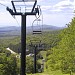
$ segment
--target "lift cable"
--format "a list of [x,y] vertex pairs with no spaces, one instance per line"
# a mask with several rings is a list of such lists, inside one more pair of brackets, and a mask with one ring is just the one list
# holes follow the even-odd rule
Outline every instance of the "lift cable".
[[[20,27],[20,25],[17,20],[16,17],[12,17],[16,20],[16,22]],[[4,4],[0,3],[0,5],[4,6],[5,7],[9,7]]]
[[4,4],[0,3],[0,5],[7,7],[9,7]]
[[16,17],[13,19],[15,19],[17,24],[18,24],[19,27],[20,25]]
[[25,6],[25,12],[26,10],[26,5],[25,1],[23,1]]
[[[25,10],[26,12],[26,4],[24,0],[23,3],[24,1]],[[28,15],[28,19],[31,26],[31,22],[29,17]]]

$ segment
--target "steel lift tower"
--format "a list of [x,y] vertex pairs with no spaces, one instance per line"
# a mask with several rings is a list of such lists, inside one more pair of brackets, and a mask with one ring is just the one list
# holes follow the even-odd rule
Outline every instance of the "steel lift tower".
[[[37,0],[13,0],[11,2],[13,7],[13,9],[11,9],[9,7],[6,8],[8,12],[9,11],[9,12],[13,16],[13,15],[20,15],[21,16],[21,75],[26,75],[26,16],[28,16],[28,15],[35,15],[38,14],[39,15],[39,8],[35,6],[37,5]],[[29,2],[30,3],[30,2],[33,2],[32,8],[30,12],[28,9],[26,9],[26,7],[25,6],[27,6],[28,7],[28,5],[26,3],[28,3]],[[19,11],[17,11],[17,7],[19,7]],[[22,5],[22,3],[24,4]],[[18,4],[20,4],[19,6]],[[22,10],[23,8],[24,10]],[[31,4],[32,4],[32,3]],[[30,7],[31,7],[31,6]],[[28,10],[28,11],[27,10]]]

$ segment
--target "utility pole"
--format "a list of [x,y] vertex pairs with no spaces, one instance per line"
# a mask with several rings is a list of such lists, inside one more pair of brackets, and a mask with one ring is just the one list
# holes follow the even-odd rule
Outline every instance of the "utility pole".
[[[24,2],[24,0],[21,1],[11,1],[12,2],[12,5],[14,10],[11,9],[9,7],[6,8],[8,12],[8,10],[11,15],[20,15],[22,19],[21,19],[21,75],[26,75],[26,17],[27,15],[36,15],[38,13],[39,16],[39,10],[38,7],[37,8],[35,8],[36,4],[37,4],[37,0],[33,0],[34,1],[36,2],[34,4],[31,12],[25,12],[26,13],[18,12],[16,11],[16,8],[14,4],[14,2]],[[30,0],[28,0],[29,2]],[[26,0],[27,1],[27,0]],[[31,1],[32,1],[32,0]]]
[[41,43],[41,40],[30,40],[30,42],[29,46],[34,48],[34,73],[38,72],[37,71],[37,66],[36,68],[37,62],[37,55],[36,57],[37,53],[38,47],[41,48],[44,44]]
[[35,74],[37,70],[36,69],[36,65],[37,65],[36,61],[37,49],[38,46],[35,44],[34,45],[31,41],[31,44],[28,46],[34,47],[34,72]]
[[34,53],[34,73],[36,73],[36,57],[37,45],[34,45],[35,48]]
[[21,75],[26,75],[26,15],[22,15],[21,18],[22,18],[21,31]]

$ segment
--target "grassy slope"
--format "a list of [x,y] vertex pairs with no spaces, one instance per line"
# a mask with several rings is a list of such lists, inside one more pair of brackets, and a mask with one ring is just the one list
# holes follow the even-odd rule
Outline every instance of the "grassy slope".
[[69,74],[64,74],[59,70],[57,71],[47,71],[43,73],[39,73],[33,74],[26,74],[29,75],[75,75],[75,73]]
[[[44,67],[44,72],[42,73],[30,74],[26,74],[29,75],[71,75],[69,74],[63,74],[60,70],[56,71],[54,71],[46,70],[46,67]],[[45,59],[46,57],[46,53],[48,52],[44,51],[40,51],[40,52]],[[40,62],[42,62],[41,58],[39,61]],[[72,75],[75,75],[75,73],[72,73]]]
[[[26,74],[29,75],[71,75],[69,74],[64,74],[60,71],[51,71],[49,72],[50,71],[42,73],[30,74]],[[71,74],[74,75],[75,75],[75,74]]]

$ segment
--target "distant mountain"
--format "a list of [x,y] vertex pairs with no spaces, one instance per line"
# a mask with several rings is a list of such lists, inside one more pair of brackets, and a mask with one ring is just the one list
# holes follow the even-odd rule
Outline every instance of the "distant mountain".
[[54,30],[58,30],[63,29],[63,28],[55,26],[49,25],[43,25],[43,30],[45,31],[50,30],[48,31]]
[[27,33],[34,31],[33,30],[36,31],[36,30],[39,31],[37,30],[49,31],[53,31],[63,29],[65,27],[61,28],[63,27],[58,27],[50,25],[44,25],[40,26],[34,26],[32,30],[32,28],[32,26],[28,26],[27,29]]
[[0,27],[0,32],[5,32],[12,31],[16,31],[20,30],[20,27],[12,26],[8,26],[6,27]]
[[10,27],[0,27],[0,37],[9,37],[16,36],[20,36],[21,31],[19,30],[21,30],[20,27],[12,26],[8,26]]
[[[21,27],[11,26],[7,27],[0,27],[0,36],[20,36],[21,34]],[[50,25],[44,25],[42,26],[38,27],[40,26],[35,26],[34,25],[33,30],[40,30],[40,28],[42,28],[44,32],[45,31],[51,31],[63,29],[60,27],[58,27]],[[28,26],[26,29],[26,32],[27,34],[32,32],[32,26]]]

